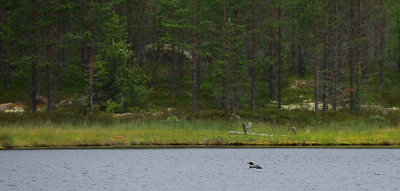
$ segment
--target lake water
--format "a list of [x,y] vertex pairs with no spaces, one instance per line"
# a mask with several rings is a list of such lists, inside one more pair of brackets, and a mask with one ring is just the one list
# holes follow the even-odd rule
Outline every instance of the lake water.
[[[400,190],[400,149],[382,149],[286,148],[170,148],[168,149],[107,149],[13,150],[0,151],[0,190],[135,190],[172,190],[176,191],[183,190],[282,190],[396,190]],[[264,169],[249,169],[248,161],[253,161]]]

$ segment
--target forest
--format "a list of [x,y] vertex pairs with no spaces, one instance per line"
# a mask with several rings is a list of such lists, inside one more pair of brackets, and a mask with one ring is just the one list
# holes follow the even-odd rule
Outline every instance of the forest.
[[56,112],[60,101],[72,98],[75,102],[82,101],[87,114],[99,112],[114,113],[135,113],[147,111],[154,112],[162,108],[184,108],[188,111],[217,110],[235,113],[242,111],[258,111],[270,107],[281,109],[287,105],[305,102],[311,103],[314,108],[308,109],[315,113],[333,110],[354,112],[366,105],[379,105],[387,108],[400,106],[400,1],[394,0],[209,0],[0,0],[0,103],[25,103],[30,111],[36,112],[42,109],[39,97],[45,97],[47,101],[43,111],[50,113]]

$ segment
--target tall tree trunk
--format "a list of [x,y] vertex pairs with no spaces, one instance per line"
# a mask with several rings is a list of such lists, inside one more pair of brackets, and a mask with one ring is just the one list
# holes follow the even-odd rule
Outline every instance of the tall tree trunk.
[[[176,61],[175,50],[175,46],[174,42],[173,43],[172,41],[171,48],[172,57],[171,62],[171,81],[170,88],[171,94],[171,98],[174,99],[176,95],[175,96],[174,90],[174,86],[176,75],[175,69]],[[173,23],[175,23],[175,9],[173,6],[172,11],[173,16],[172,17]],[[172,37],[173,41],[175,40],[175,28],[173,28],[172,31]]]
[[359,0],[359,13],[358,18],[359,16],[358,25],[358,42],[357,61],[357,67],[356,65],[357,71],[356,78],[356,82],[354,90],[354,95],[353,93],[354,99],[354,109],[356,109],[359,107],[360,97],[360,92],[358,92],[361,82],[361,76],[362,58],[361,52],[362,40],[362,0]]
[[[32,58],[32,98],[32,110],[33,112],[37,112],[37,102],[38,86],[38,77],[37,64],[37,60],[36,58]],[[34,7],[33,11],[32,24],[32,28],[34,29],[32,33],[32,39],[35,39],[36,37],[36,9],[37,9],[36,5],[36,0],[34,0],[34,4],[33,7]],[[36,49],[34,49],[34,55],[36,55]]]
[[[227,105],[227,110],[229,113],[230,109],[230,94],[231,90],[230,83],[231,78],[230,69],[230,60],[226,58],[228,56],[225,56],[226,63],[226,67],[227,79],[226,77],[227,82],[226,83],[226,87],[227,91],[226,92],[227,102],[226,107]],[[230,59],[230,41],[229,37],[230,37],[228,33],[227,38],[227,53]],[[225,19],[224,27],[226,30],[226,11],[224,8],[225,14],[225,16],[224,21]]]
[[278,83],[278,109],[281,109],[281,104],[282,106],[281,100],[282,82],[282,53],[281,55],[282,44],[281,39],[282,41],[282,33],[281,28],[282,28],[280,23],[281,19],[281,5],[279,5],[279,12],[278,16],[279,24],[278,34],[279,38],[278,47]]
[[193,44],[192,54],[193,72],[192,71],[193,78],[193,111],[194,113],[197,109],[197,74],[196,55],[196,0],[193,0],[193,18],[192,22],[193,26],[193,34],[192,32]]
[[153,5],[154,3],[153,11],[154,15],[153,16],[153,31],[154,35],[153,40],[154,52],[153,56],[152,71],[151,86],[154,90],[155,89],[155,85],[156,67],[156,61],[158,54],[158,47],[156,38],[158,34],[157,25],[156,27],[157,21],[157,7],[156,0],[154,0]]
[[298,74],[301,77],[305,77],[305,65],[304,56],[304,52],[302,46],[304,46],[300,44],[298,47]]
[[334,63],[333,68],[332,91],[332,108],[333,110],[337,110],[336,99],[337,101],[337,93],[336,89],[337,77],[337,71],[338,53],[338,33],[337,20],[338,4],[337,0],[335,0],[335,14],[334,19],[336,24],[335,25],[335,36],[334,55]]
[[292,76],[296,75],[295,74],[295,37],[296,33],[295,28],[295,21],[294,16],[295,14],[293,10],[292,15],[292,33],[291,46],[291,50],[290,67],[290,71]]
[[177,91],[176,96],[177,98],[180,94],[181,88],[181,77],[182,69],[181,71],[182,62],[183,58],[182,60],[183,51],[180,46],[178,46],[178,50],[179,54],[177,61],[177,73],[176,77]]
[[315,21],[316,29],[315,48],[316,52],[315,69],[315,80],[314,84],[315,94],[314,92],[315,100],[315,113],[318,114],[318,92],[319,94],[318,87],[318,72],[319,68],[318,64],[319,60],[318,41],[318,5],[316,5],[316,16]]
[[355,108],[354,97],[354,91],[353,93],[354,85],[354,81],[353,83],[354,77],[354,64],[353,59],[354,55],[353,50],[354,52],[354,0],[351,0],[350,17],[350,52],[349,57],[350,75],[349,83],[350,87],[350,108],[351,112],[353,112]]
[[[51,25],[49,25],[47,29],[48,44],[47,47],[47,61],[48,59],[47,68],[47,74],[48,92],[48,98],[47,109],[47,113],[52,113],[53,107],[52,85],[52,60],[51,56],[52,52],[51,41],[52,34],[51,33]],[[49,10],[48,17],[50,20],[52,16],[52,15],[50,11]],[[51,5],[50,1],[49,0],[48,3],[49,9]]]
[[[224,66],[223,64],[223,68],[224,70],[227,64],[227,60],[226,55],[227,55],[226,50],[226,0],[223,0],[222,19],[222,55]],[[221,110],[229,109],[227,107],[227,92],[229,91],[226,83],[230,80],[226,79],[228,78],[228,73],[226,73],[225,78],[224,76],[221,80],[222,89],[221,94],[221,101],[220,106],[221,104]],[[227,68],[225,71],[227,72]]]
[[[62,35],[62,31],[63,33],[66,29],[65,28],[65,24],[62,17],[64,16],[59,13],[58,12],[57,18],[58,22],[57,29],[57,35],[60,41],[60,45],[62,46],[60,50],[58,50],[57,54],[59,71],[60,71],[58,75],[58,91],[62,92],[63,81],[63,77],[64,73],[61,71],[64,71],[65,65],[66,50],[63,45],[64,41]],[[63,5],[62,3],[59,5]]]
[[[238,74],[237,74],[239,58],[239,51],[237,47],[234,51],[235,51],[235,55],[234,72],[234,93],[233,110],[235,113],[238,108],[238,102],[239,104],[238,97]],[[238,10],[234,10],[235,25],[239,24],[238,23]],[[239,43],[238,42],[237,37],[239,36],[239,32],[236,28],[235,37],[236,37],[235,44]]]
[[362,57],[361,56],[362,36],[362,24],[361,26],[362,18],[362,0],[359,0],[359,13],[358,18],[359,16],[358,27],[358,44],[357,61],[357,71],[356,86],[358,86],[360,85],[361,73]]
[[328,9],[329,3],[328,5],[328,0],[325,0],[325,22],[324,41],[324,58],[323,63],[324,67],[323,76],[323,110],[324,112],[328,110],[328,32],[328,22],[329,14]]
[[[144,67],[146,63],[145,44],[146,44],[145,38],[146,34],[146,27],[145,29],[146,25],[144,24],[142,24],[143,29],[142,31],[141,46],[142,60],[141,65]],[[144,23],[145,17],[144,19],[146,8],[146,1],[144,0],[143,3],[143,8],[142,12],[141,23]]]
[[32,91],[32,111],[35,112],[37,111],[37,98],[38,82],[37,77],[38,79],[37,61],[36,59],[32,59]]
[[[337,53],[337,80],[336,87],[342,84],[343,73],[342,60],[341,54],[342,50],[342,44],[340,40],[340,30],[338,30],[337,33],[337,40],[338,44]],[[336,88],[336,89],[337,90],[339,88]],[[341,2],[340,0],[338,1]],[[339,96],[339,93],[338,94]]]
[[[275,76],[275,72],[273,60],[274,54],[273,55],[274,47],[274,31],[272,26],[271,24],[270,31],[270,36],[271,40],[270,41],[270,59],[269,76],[269,95],[271,100],[274,100],[275,98],[274,86]],[[270,18],[272,21],[274,11],[273,8],[270,8]],[[273,6],[274,0],[271,0],[271,7]]]
[[379,70],[380,78],[380,89],[383,89],[384,87],[384,39],[384,20],[385,18],[383,9],[384,1],[385,0],[381,0],[380,5],[381,5],[382,15],[381,21],[380,24],[380,66]]
[[89,83],[89,113],[92,114],[93,112],[93,87],[92,70],[93,52],[93,10],[92,3],[93,5],[93,0],[90,0],[91,5],[90,6],[90,23],[89,27],[90,39],[91,37],[89,44]]
[[251,110],[256,110],[255,97],[256,82],[255,81],[255,62],[256,62],[255,58],[256,42],[256,38],[255,34],[256,30],[255,15],[256,11],[255,13],[256,8],[255,5],[255,0],[253,0],[252,8],[253,12],[252,26],[253,30],[252,39],[252,51],[251,56],[252,60],[251,71]]

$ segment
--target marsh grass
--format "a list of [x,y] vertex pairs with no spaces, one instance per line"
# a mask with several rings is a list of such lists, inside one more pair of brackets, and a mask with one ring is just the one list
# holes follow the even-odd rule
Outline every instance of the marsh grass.
[[322,145],[326,146],[353,145],[400,145],[400,132],[398,127],[393,127],[383,126],[380,124],[368,123],[360,121],[345,123],[333,123],[317,126],[298,127],[298,135],[294,135],[291,131],[289,126],[275,125],[267,123],[254,123],[250,132],[257,133],[268,134],[271,136],[232,135],[227,132],[232,131],[243,131],[240,122],[212,121],[207,120],[201,121],[185,121],[176,122],[154,121],[140,121],[124,123],[118,123],[105,125],[100,123],[83,124],[77,125],[73,123],[68,123],[54,124],[49,122],[38,125],[31,123],[22,125],[14,124],[4,126],[0,128],[0,145],[5,148],[22,147],[59,147],[92,146],[131,145],[242,145],[289,146],[311,146]]

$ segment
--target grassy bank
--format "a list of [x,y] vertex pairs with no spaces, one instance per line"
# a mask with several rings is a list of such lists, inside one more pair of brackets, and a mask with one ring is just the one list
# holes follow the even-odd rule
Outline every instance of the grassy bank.
[[[295,136],[288,125],[275,125],[263,122],[253,123],[251,130],[252,133],[260,133],[274,135],[272,136],[232,135],[227,132],[232,131],[243,131],[239,121],[234,122],[203,120],[202,121],[181,121],[177,122],[157,121],[145,121],[137,122],[117,123],[110,125],[99,124],[93,123],[89,125],[81,124],[64,123],[60,124],[46,123],[38,125],[33,124],[9,124],[0,128],[0,145],[4,148],[42,147],[64,147],[87,146],[135,145],[225,145],[272,146],[297,146],[322,145],[326,146],[349,145],[400,145],[400,129],[398,126],[394,127],[384,126],[377,124],[360,122],[332,123],[321,126],[315,126],[297,127],[299,133]],[[288,136],[278,136],[280,135],[290,135]]]

